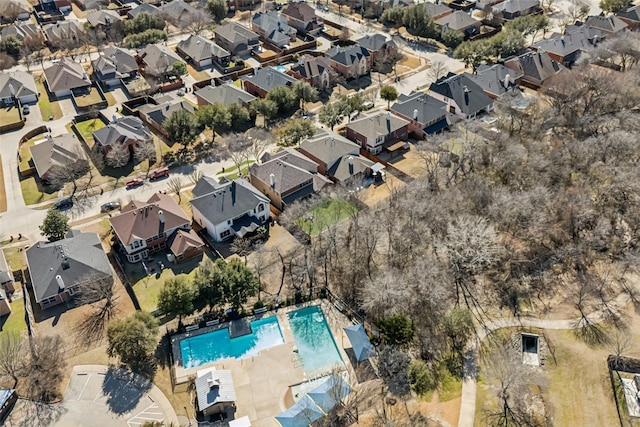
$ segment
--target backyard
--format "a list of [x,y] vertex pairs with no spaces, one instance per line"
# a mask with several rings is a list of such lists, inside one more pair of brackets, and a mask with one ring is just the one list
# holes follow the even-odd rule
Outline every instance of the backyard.
[[90,87],[88,92],[84,91],[81,93],[74,94],[74,98],[76,103],[79,108],[87,108],[99,104],[105,100],[101,97],[100,93],[96,87]]
[[358,211],[358,208],[347,201],[343,199],[336,198],[327,200],[315,207],[307,214],[303,217],[298,218],[297,225],[306,233],[311,236],[316,236],[333,224],[338,223]]
[[18,123],[23,122],[21,117],[19,108],[16,106],[10,106],[12,107],[0,108],[0,122],[3,126],[7,126]]
[[81,135],[85,141],[90,150],[93,148],[94,144],[93,132],[106,126],[106,124],[101,118],[96,118],[92,119],[76,123],[76,127],[78,131]]
[[40,95],[38,99],[38,105],[40,109],[43,121],[54,120],[58,119],[63,116],[62,111],[58,102],[52,102],[49,100],[48,93],[43,82],[44,80],[44,75],[38,77],[34,76],[36,87]]
[[45,202],[54,199],[58,196],[58,190],[48,186],[44,186],[39,178],[32,176],[21,179],[20,183],[23,196],[26,205],[30,205]]
[[20,333],[26,328],[24,299],[20,298],[14,300],[11,304],[12,311],[9,315],[0,317],[0,335],[4,332],[11,332]]

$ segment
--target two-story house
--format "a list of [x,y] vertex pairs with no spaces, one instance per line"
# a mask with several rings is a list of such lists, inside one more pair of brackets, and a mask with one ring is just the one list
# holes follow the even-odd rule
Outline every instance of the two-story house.
[[196,67],[201,68],[211,66],[214,61],[223,66],[228,66],[232,54],[209,40],[198,35],[192,34],[187,39],[180,41],[176,47],[176,51],[187,60],[192,62]]
[[497,64],[489,65],[484,63],[477,67],[476,74],[466,74],[469,78],[480,86],[489,97],[495,100],[504,94],[510,91],[514,91],[518,88],[517,84],[523,76],[521,73],[513,69],[508,68],[501,64]]
[[330,59],[331,66],[341,75],[346,78],[357,78],[370,72],[373,62],[373,58],[367,49],[359,45],[353,45],[346,47],[333,47],[326,52],[326,56]]
[[[201,248],[204,244],[198,236],[191,229],[189,218],[170,195],[156,193],[145,202],[133,201],[122,207],[121,214],[113,217],[109,220],[118,242],[122,253],[128,261],[133,263],[138,262],[170,246],[169,242],[173,235],[180,231],[187,234],[198,243],[194,244]],[[180,254],[173,254],[177,258]]]
[[331,65],[330,59],[322,56],[316,57],[306,54],[300,57],[296,65],[292,66],[287,73],[292,76],[300,80],[304,80],[319,90],[327,90],[334,86],[337,79],[338,75]]
[[288,23],[302,34],[317,35],[322,30],[324,23],[322,19],[316,16],[315,9],[305,2],[291,2],[282,10],[282,14],[286,17]]
[[252,19],[252,30],[261,36],[264,41],[282,49],[287,49],[291,43],[297,41],[297,30],[293,27],[289,25],[285,16],[276,11],[268,11],[255,13]]
[[270,91],[276,87],[281,86],[292,86],[297,80],[293,77],[278,70],[272,67],[263,67],[265,68],[258,69],[253,76],[245,77],[241,78],[244,90],[248,93],[257,97],[265,98]]
[[408,131],[418,139],[424,139],[427,135],[437,133],[448,127],[450,123],[448,119],[447,104],[422,92],[413,92],[408,95],[401,94],[398,99],[391,107],[391,113],[409,121]]
[[206,229],[208,234],[214,241],[219,242],[235,237],[243,237],[254,232],[260,227],[266,224],[270,217],[269,199],[244,179],[240,178],[222,183],[217,183],[213,177],[202,177],[192,190],[193,198],[190,202],[192,209],[194,222]]
[[123,48],[114,46],[110,46],[103,49],[100,56],[96,59],[92,61],[93,79],[99,82],[105,88],[120,85],[122,80],[128,80],[136,76],[138,72],[138,65],[135,56],[129,51]]
[[368,50],[372,58],[372,62],[375,63],[383,60],[397,51],[397,46],[393,40],[389,40],[382,34],[377,33],[373,35],[368,34],[356,41],[358,45]]
[[140,144],[153,144],[153,136],[148,128],[145,126],[140,118],[133,116],[125,116],[117,118],[105,126],[93,132],[93,137],[96,145],[103,153],[107,153],[116,145],[122,146],[126,145],[130,151],[133,151],[134,147]]
[[521,55],[506,60],[504,64],[507,68],[514,70],[522,75],[518,83],[522,85],[536,90],[542,86],[547,79],[559,73],[566,71],[565,67],[556,61],[552,59],[548,53],[539,49],[537,52],[527,52]]
[[464,119],[472,118],[482,112],[490,112],[493,108],[493,101],[484,91],[480,86],[471,79],[467,73],[463,73],[458,75],[450,73],[430,85],[429,90],[429,95],[446,103],[448,112]]
[[215,43],[233,55],[240,56],[248,55],[252,50],[260,45],[259,35],[248,28],[236,22],[231,22],[217,27],[213,30]]
[[403,148],[402,144],[398,145],[395,143],[406,141],[408,135],[410,122],[400,117],[384,111],[376,110],[364,116],[363,118],[353,121],[347,125],[347,138],[356,143],[368,152],[375,155],[380,153],[385,149],[391,152]]

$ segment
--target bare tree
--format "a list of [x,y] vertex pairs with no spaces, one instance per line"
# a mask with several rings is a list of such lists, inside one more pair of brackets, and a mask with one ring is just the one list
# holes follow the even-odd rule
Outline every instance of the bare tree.
[[427,73],[432,80],[435,81],[446,74],[447,70],[446,66],[443,61],[437,60],[432,62],[430,67]]
[[182,182],[179,178],[175,177],[173,177],[168,180],[167,185],[170,191],[174,193],[178,196],[178,204],[182,203],[181,202],[181,196]]
[[115,318],[118,312],[118,301],[119,297],[114,293],[114,284],[112,278],[97,278],[89,277],[82,281],[87,283],[82,286],[82,290],[76,297],[79,304],[90,304],[91,309],[81,321],[76,326],[76,331],[79,341],[86,342],[102,341],[107,323]]
[[67,183],[72,183],[73,187],[72,196],[75,195],[78,188],[78,180],[87,174],[90,170],[89,162],[84,157],[84,153],[80,153],[82,149],[78,148],[77,160],[64,164],[60,164],[53,167],[51,169],[47,175],[47,179],[53,186],[62,187]]
[[148,160],[146,175],[147,178],[152,167],[157,161],[157,152],[156,147],[154,143],[150,141],[151,142],[147,142],[136,144],[133,149],[133,155],[136,162],[141,163],[145,160]]
[[204,175],[202,171],[197,169],[193,169],[188,176],[190,181],[193,185],[196,185]]
[[248,149],[249,156],[259,162],[264,153],[268,150],[269,147],[275,143],[275,137],[272,132],[259,128],[254,127],[248,131],[245,134],[250,145]]
[[30,344],[30,353],[28,359],[26,383],[26,390],[30,398],[47,402],[55,399],[60,396],[60,391],[59,387],[64,376],[64,343],[62,339],[59,335],[39,335],[32,338]]
[[248,161],[249,154],[251,147],[251,145],[243,134],[234,134],[224,140],[226,147],[225,151],[227,155],[233,162],[237,170],[239,176],[243,176],[242,169],[243,165]]
[[0,376],[5,375],[9,376],[14,380],[13,389],[18,385],[20,374],[24,367],[24,361],[23,357],[24,343],[19,333],[9,331],[5,331],[0,337]]
[[119,168],[123,167],[129,163],[131,155],[128,145],[116,143],[117,144],[112,145],[105,157],[105,160],[108,165],[115,168]]

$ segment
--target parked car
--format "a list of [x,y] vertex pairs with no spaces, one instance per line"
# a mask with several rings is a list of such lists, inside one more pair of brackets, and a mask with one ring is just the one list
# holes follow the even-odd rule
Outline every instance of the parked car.
[[108,212],[113,210],[120,209],[121,206],[119,202],[112,201],[104,204],[101,207],[101,212]]
[[374,103],[370,101],[367,101],[362,104],[362,108],[364,111],[372,109],[374,107]]
[[136,178],[132,180],[131,180],[126,183],[126,188],[129,189],[137,187],[141,185],[143,185],[144,181],[142,178]]
[[149,179],[152,180],[158,179],[162,177],[170,175],[169,174],[169,169],[166,167],[162,167],[157,169],[156,169],[149,173]]
[[62,210],[68,209],[72,207],[74,203],[72,197],[65,199],[59,201],[54,205],[55,209]]
[[30,113],[30,109],[28,105],[24,105],[26,106],[23,106],[23,113],[24,115],[28,115]]

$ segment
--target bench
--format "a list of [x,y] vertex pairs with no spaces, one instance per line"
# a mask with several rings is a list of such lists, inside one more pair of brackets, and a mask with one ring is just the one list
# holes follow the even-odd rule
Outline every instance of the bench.
[[206,326],[211,326],[219,324],[219,319],[213,319],[215,320],[208,321],[206,322]]
[[192,326],[188,326],[184,329],[188,332],[192,332],[191,331],[197,330],[199,329],[199,325],[190,325]]
[[261,314],[266,312],[267,310],[267,308],[265,307],[261,307],[263,308],[259,308],[254,310],[254,314]]
[[334,303],[335,308],[339,310],[341,312],[345,311],[344,310],[344,308],[337,302]]

